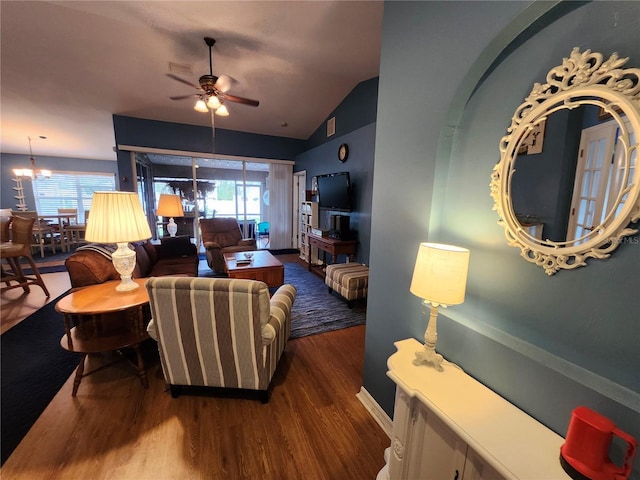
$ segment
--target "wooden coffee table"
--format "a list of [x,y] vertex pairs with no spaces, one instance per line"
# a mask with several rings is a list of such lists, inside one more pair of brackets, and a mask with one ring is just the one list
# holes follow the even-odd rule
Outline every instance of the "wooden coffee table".
[[[224,254],[225,265],[229,278],[257,280],[265,283],[270,287],[278,287],[284,284],[284,265],[279,261],[269,252],[265,250],[256,250],[258,251],[231,253]],[[238,264],[237,260],[245,260],[244,253],[252,253],[251,263],[246,264]]]
[[[138,362],[133,364],[145,389],[149,386],[139,344],[149,338],[146,327],[150,317],[148,294],[145,285],[147,278],[133,280],[140,285],[136,290],[122,292],[114,290],[121,280],[111,281],[82,288],[62,298],[56,305],[56,310],[64,315],[65,333],[60,342],[63,349],[80,354],[80,359],[76,372],[72,396],[76,396],[82,378],[98,371],[114,363],[110,362],[85,374],[84,367],[86,355],[112,351],[120,353],[121,349],[129,347],[135,351]],[[126,357],[121,355],[116,362]]]

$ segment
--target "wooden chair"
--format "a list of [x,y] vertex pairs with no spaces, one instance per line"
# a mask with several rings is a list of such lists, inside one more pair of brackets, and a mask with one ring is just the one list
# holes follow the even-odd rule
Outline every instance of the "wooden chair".
[[[2,281],[6,284],[1,291],[21,287],[25,293],[30,293],[30,285],[37,285],[43,290],[48,298],[50,295],[34,261],[31,254],[31,246],[33,232],[33,228],[36,218],[26,218],[15,216],[11,218],[11,226],[12,242],[4,242],[0,244],[0,259],[6,260],[12,272],[9,272],[2,268]],[[25,275],[21,263],[22,258],[26,259],[33,273],[32,277]],[[11,282],[16,282],[16,285],[12,285]]]
[[63,233],[67,248],[69,251],[78,244],[85,243],[84,236],[86,229],[86,220],[88,216],[88,211],[85,211],[85,223],[78,222],[77,209],[73,208],[66,209],[64,208],[58,208],[58,214],[75,214],[76,216],[66,221],[62,222],[63,228]]
[[44,250],[46,245],[50,247],[54,255],[56,253],[55,238],[55,231],[53,227],[46,222],[40,220],[40,217],[37,211],[12,211],[12,216],[19,216],[23,218],[34,218],[34,221],[32,235],[32,239],[29,243],[31,247],[40,247],[41,257],[44,258]]

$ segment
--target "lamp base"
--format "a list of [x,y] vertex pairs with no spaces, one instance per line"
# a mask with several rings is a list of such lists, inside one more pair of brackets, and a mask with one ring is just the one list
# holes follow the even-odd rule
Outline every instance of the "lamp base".
[[116,291],[130,291],[139,288],[139,285],[133,281],[131,276],[136,264],[136,255],[135,251],[129,248],[127,242],[117,243],[117,250],[112,255],[112,260],[114,267],[121,277],[121,283],[116,286]]
[[444,369],[442,366],[443,361],[443,357],[434,350],[436,349],[430,349],[425,345],[424,349],[415,353],[416,357],[412,362],[416,365],[425,365],[432,366],[439,371],[443,371]]
[[[413,361],[413,365],[423,365],[433,366],[436,370],[441,371],[445,370],[442,366],[443,360],[443,356],[435,352],[435,347],[437,340],[437,325],[438,305],[430,304],[430,314],[424,338],[425,340],[425,344],[423,350],[416,352],[416,357]],[[424,309],[426,309],[427,303],[423,302]],[[423,315],[425,314],[425,310],[423,310]]]
[[178,228],[177,224],[174,222],[174,218],[172,217],[171,217],[167,226],[167,230],[169,234],[171,237],[175,237],[177,232]]

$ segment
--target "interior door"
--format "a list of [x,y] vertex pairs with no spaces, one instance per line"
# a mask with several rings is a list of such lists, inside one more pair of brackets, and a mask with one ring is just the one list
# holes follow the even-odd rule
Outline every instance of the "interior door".
[[614,150],[616,132],[618,127],[617,122],[613,121],[585,129],[582,133],[579,151],[571,210],[567,235],[567,242],[589,234],[595,227],[599,225],[606,214],[605,203],[605,197],[611,183],[612,171],[611,166],[615,159],[613,154]]

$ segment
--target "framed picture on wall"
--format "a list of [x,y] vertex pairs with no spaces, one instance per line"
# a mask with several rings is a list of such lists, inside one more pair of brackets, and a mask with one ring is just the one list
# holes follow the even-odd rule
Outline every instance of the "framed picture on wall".
[[[605,111],[603,107],[599,107],[598,112],[598,119],[601,120],[605,120],[612,117],[611,113]],[[614,105],[614,110],[619,114],[624,116],[625,114],[619,107],[615,106]]]
[[535,126],[524,139],[518,149],[518,155],[524,155],[537,154],[542,152],[546,123],[546,119]]

